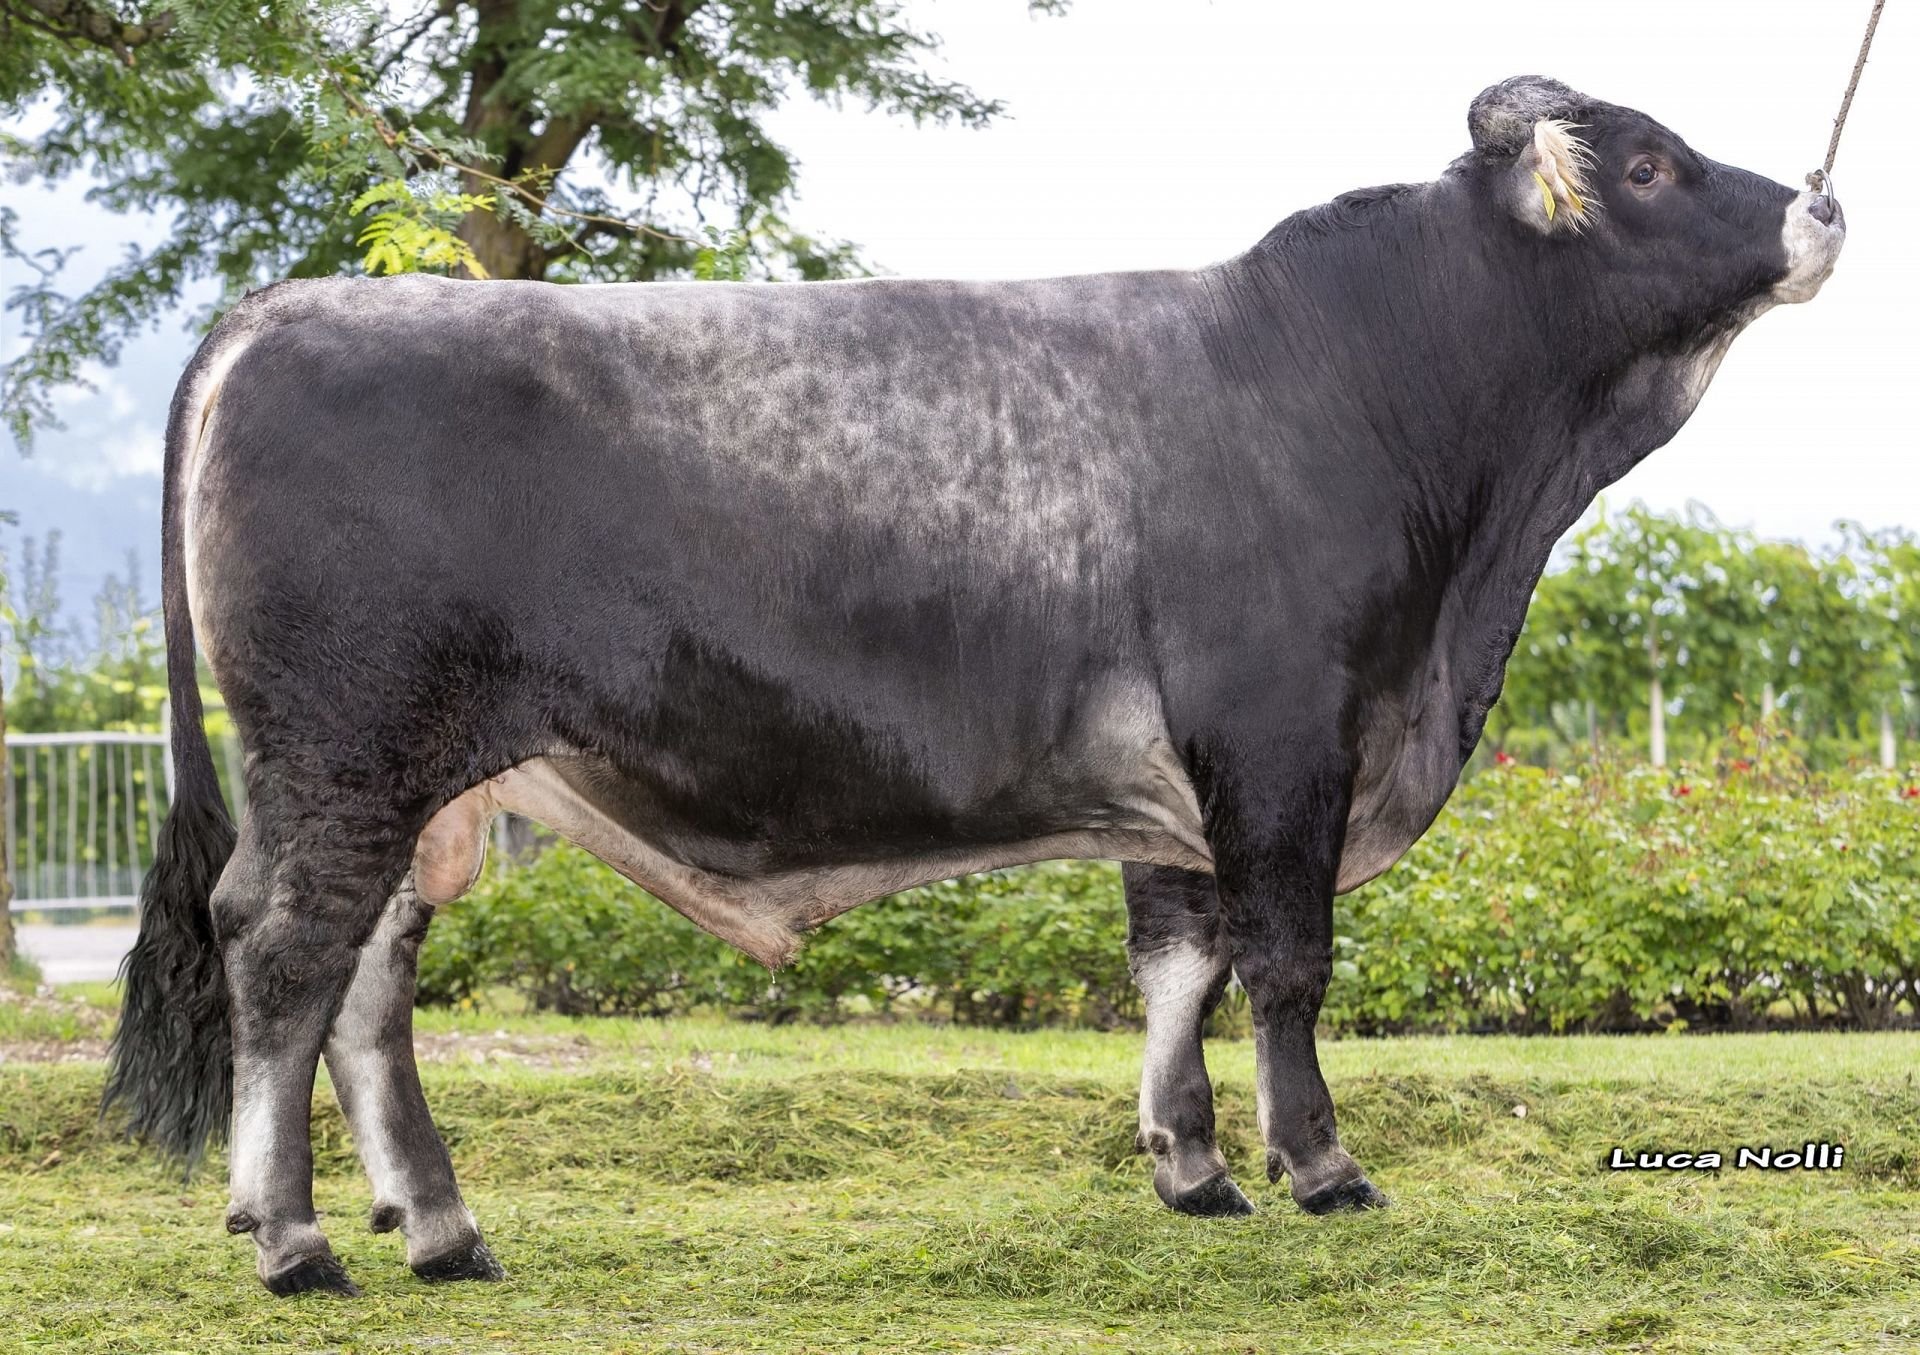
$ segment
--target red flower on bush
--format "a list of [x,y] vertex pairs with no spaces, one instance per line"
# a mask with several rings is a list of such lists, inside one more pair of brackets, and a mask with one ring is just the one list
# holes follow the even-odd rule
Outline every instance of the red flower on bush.
[[1910,799],[1920,799],[1920,786],[1907,786],[1902,793],[1903,798]]
[[1506,766],[1514,764],[1516,760],[1513,756],[1503,751],[1498,751],[1495,755],[1495,763],[1499,766]]
[[1751,770],[1753,764],[1749,759],[1735,759],[1732,765],[1732,769],[1736,772],[1747,772]]
[[1672,789],[1672,793],[1674,797],[1679,798],[1690,796],[1692,789],[1690,785],[1686,783],[1678,783]]

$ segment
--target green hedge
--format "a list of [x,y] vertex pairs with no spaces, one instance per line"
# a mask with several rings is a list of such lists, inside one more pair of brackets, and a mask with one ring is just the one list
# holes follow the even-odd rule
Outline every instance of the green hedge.
[[[1747,746],[1706,767],[1672,770],[1607,765],[1566,775],[1517,765],[1495,767],[1467,782],[1424,840],[1385,877],[1338,901],[1335,977],[1323,1022],[1336,1031],[1637,1029],[1655,1025],[1753,1026],[1775,1021],[1876,1027],[1911,1023],[1920,1004],[1920,789],[1884,773],[1810,774],[1788,754]],[[921,888],[852,912],[816,932],[795,966],[771,976],[576,849],[558,845],[488,881],[437,919],[421,956],[422,1000],[460,1004],[507,986],[545,1009],[575,1013],[667,1013],[714,1005],[769,1019],[894,1010],[976,1023],[1118,1025],[1140,1017],[1124,954],[1125,915],[1117,868],[1105,863],[1053,863]]]
[[1341,901],[1334,982],[1324,1014],[1329,1025],[1360,1031],[1429,1029],[1612,1030],[1687,1023],[1750,1028],[1770,1020],[1874,1027],[1910,1022],[1920,1001],[1920,797],[1906,781],[1879,773],[1814,776],[1777,754],[1759,762],[1738,757],[1697,769],[1606,768],[1568,775],[1517,766],[1498,767],[1470,782],[1415,850],[1384,878]]
[[771,1019],[905,1008],[977,1024],[1129,1024],[1141,1014],[1124,953],[1125,913],[1118,868],[1108,863],[1056,862],[922,887],[854,910],[813,933],[797,962],[773,976],[576,848],[561,844],[486,881],[436,919],[420,956],[420,997],[428,1003],[468,1004],[501,985],[519,990],[538,1008],[568,1013],[667,1014],[709,1004]]

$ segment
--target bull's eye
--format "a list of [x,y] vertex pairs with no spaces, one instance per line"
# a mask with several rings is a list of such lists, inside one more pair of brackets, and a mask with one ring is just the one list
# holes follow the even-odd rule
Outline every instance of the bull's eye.
[[1654,182],[1658,174],[1657,168],[1652,161],[1643,159],[1634,165],[1628,174],[1629,182],[1638,187],[1647,187]]

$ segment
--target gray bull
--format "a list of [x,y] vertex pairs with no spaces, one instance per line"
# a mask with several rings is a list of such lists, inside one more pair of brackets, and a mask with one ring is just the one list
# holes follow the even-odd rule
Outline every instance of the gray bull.
[[[811,928],[868,899],[935,878],[1064,855],[1125,860],[1131,958],[1148,1010],[1140,1127],[1162,1200],[1190,1213],[1248,1210],[1216,1143],[1200,1028],[1232,974],[1251,997],[1267,1172],[1312,1212],[1384,1202],[1340,1142],[1313,1040],[1330,966],[1332,896],[1385,870],[1432,822],[1476,742],[1548,551],[1597,492],[1682,426],[1736,333],[1772,303],[1809,298],[1833,266],[1845,232],[1837,204],[1707,160],[1646,116],[1529,77],[1491,88],[1471,105],[1472,148],[1435,182],[1362,191],[1293,216],[1241,256],[1205,269],[988,284],[882,280],[809,286],[558,286],[409,279],[282,283],[243,301],[208,339],[181,382],[169,423],[163,566],[179,792],[145,896],[108,1094],[139,1132],[191,1156],[232,1117],[230,1229],[252,1233],[271,1290],[352,1289],[314,1220],[307,1118],[323,1051],[374,1185],[374,1227],[404,1229],[411,1265],[426,1278],[497,1277],[421,1095],[409,1042],[415,952],[432,910],[471,885],[496,810],[541,820],[751,956],[778,966]],[[247,813],[229,825],[198,721],[196,636],[246,745]]]

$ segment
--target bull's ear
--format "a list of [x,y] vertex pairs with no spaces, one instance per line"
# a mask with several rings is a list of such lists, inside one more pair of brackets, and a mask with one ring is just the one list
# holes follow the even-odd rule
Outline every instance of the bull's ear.
[[1506,172],[1505,195],[1508,207],[1520,220],[1545,234],[1578,233],[1591,219],[1596,201],[1590,189],[1587,172],[1594,161],[1590,149],[1574,134],[1574,124],[1554,118],[1541,118],[1533,122],[1531,137],[1512,160]]

